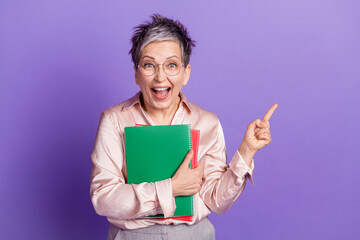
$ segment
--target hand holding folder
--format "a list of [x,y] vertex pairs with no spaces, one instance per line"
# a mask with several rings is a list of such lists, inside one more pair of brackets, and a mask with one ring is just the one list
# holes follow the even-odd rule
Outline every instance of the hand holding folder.
[[195,164],[192,165],[193,169],[189,168],[190,162],[193,158],[194,154],[194,150],[192,148],[189,152],[180,166],[177,171],[172,178],[173,195],[176,196],[187,195],[191,195],[195,194],[200,191],[202,183],[203,174],[204,168],[204,164],[200,163],[195,169]]

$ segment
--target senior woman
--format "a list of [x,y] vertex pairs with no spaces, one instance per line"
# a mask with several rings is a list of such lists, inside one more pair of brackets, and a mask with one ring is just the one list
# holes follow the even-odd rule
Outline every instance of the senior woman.
[[[249,124],[242,142],[239,148],[227,166],[225,144],[222,127],[216,115],[201,108],[190,102],[180,90],[189,82],[191,68],[189,62],[194,42],[189,36],[186,29],[180,22],[157,15],[153,15],[150,20],[136,27],[132,39],[132,47],[130,51],[134,65],[136,84],[140,87],[140,91],[130,99],[106,109],[102,113],[94,146],[91,156],[93,164],[90,189],[91,199],[95,210],[99,215],[106,216],[111,224],[107,239],[215,239],[215,230],[207,218],[211,211],[221,214],[228,210],[244,189],[247,179],[251,180],[254,168],[253,157],[256,152],[271,142],[269,119],[276,108],[276,104],[268,111],[262,120],[258,119]],[[138,184],[127,184],[126,177],[124,133],[124,127],[137,125],[153,125],[191,124],[192,128],[201,130],[198,157],[200,163],[197,168],[191,170],[188,166],[193,154],[190,150],[182,164],[173,177],[162,181]],[[176,208],[174,197],[181,195],[194,195],[194,215],[192,223],[169,218],[173,215]],[[165,219],[143,218],[154,214],[164,214]]]

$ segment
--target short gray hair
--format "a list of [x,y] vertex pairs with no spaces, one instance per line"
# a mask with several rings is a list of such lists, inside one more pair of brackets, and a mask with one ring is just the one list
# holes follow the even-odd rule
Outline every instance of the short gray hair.
[[177,42],[180,46],[182,56],[182,60],[185,66],[187,66],[190,60],[190,56],[192,51],[192,48],[195,47],[195,43],[188,34],[187,30],[179,21],[175,21],[171,19],[162,16],[158,14],[155,14],[150,17],[150,20],[144,23],[139,25],[134,28],[134,33],[131,39],[132,47],[129,53],[132,57],[132,61],[137,69],[140,58],[141,52],[146,45],[153,42],[157,42],[169,40]]

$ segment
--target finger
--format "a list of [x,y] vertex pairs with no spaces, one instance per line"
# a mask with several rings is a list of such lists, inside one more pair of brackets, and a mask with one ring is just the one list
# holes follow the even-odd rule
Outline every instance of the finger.
[[264,121],[269,121],[272,115],[278,106],[278,104],[274,104],[267,112],[264,117],[263,120]]
[[202,178],[200,178],[199,181],[200,189],[203,183]]
[[185,168],[189,168],[189,165],[191,160],[193,156],[193,151],[191,148],[187,154],[181,166],[179,166]]
[[271,144],[269,143],[273,140],[270,138],[265,138],[260,140],[264,141],[265,145]]
[[267,132],[263,133],[262,133],[257,136],[257,139],[261,140],[270,139],[270,134]]
[[263,128],[265,126],[263,122],[259,119],[258,118],[255,122],[256,127],[259,128]]
[[262,121],[264,127],[266,128],[270,128],[270,122],[268,121]]
[[254,130],[255,133],[263,129],[269,129],[270,127],[270,125],[268,121],[260,121],[260,123],[257,123],[257,125],[255,129]]
[[272,140],[270,136],[261,136],[261,137],[262,138],[257,140],[262,141],[266,144],[264,145],[268,145]]
[[195,169],[200,172],[203,172],[205,165],[202,161],[200,164],[199,163]]
[[255,120],[248,125],[247,130],[248,131],[255,131],[256,128],[260,128],[260,127],[262,124],[260,119],[257,119]]
[[270,132],[269,128],[261,128],[263,129],[259,129],[256,133],[255,131],[255,135],[256,137],[263,133],[270,133]]

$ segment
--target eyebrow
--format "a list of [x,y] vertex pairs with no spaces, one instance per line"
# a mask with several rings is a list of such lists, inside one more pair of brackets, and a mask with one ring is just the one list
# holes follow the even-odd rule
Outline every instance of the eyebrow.
[[150,56],[146,55],[142,57],[142,59],[146,58],[146,57],[154,60],[156,59]]
[[169,59],[174,57],[179,59],[176,55],[172,55],[172,56],[165,58],[168,59]]
[[[155,60],[155,58],[147,55],[146,55],[142,57],[142,59],[146,58],[146,57],[151,59],[154,60]],[[175,58],[179,59],[176,55],[172,55],[172,56],[166,58],[166,60],[170,59],[175,57]]]

